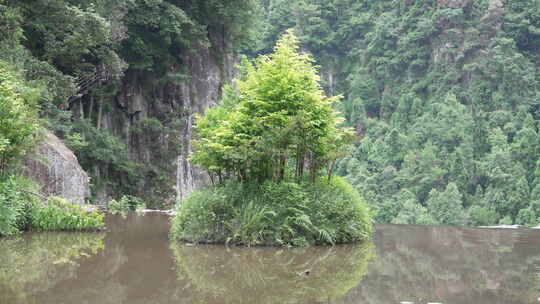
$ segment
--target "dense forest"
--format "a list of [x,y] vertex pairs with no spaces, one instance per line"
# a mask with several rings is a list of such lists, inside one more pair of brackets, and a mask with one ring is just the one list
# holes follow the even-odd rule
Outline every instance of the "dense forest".
[[418,224],[536,224],[540,211],[540,174],[538,124],[539,118],[540,2],[535,0],[503,1],[434,0],[430,1],[277,1],[265,1],[267,26],[261,48],[284,28],[294,27],[301,36],[305,50],[314,54],[320,64],[328,92],[345,94],[341,109],[349,124],[356,129],[358,140],[351,155],[340,163],[339,173],[348,179],[377,211],[376,218],[378,222]]
[[[226,65],[228,52],[251,58],[270,52],[278,37],[292,27],[301,42],[301,49],[316,59],[326,92],[331,96],[342,94],[344,98],[337,106],[357,137],[349,155],[338,163],[337,173],[352,183],[374,210],[376,222],[445,225],[537,224],[540,216],[540,142],[539,133],[540,0],[384,0],[378,1],[356,0],[206,0],[94,0],[0,0],[0,59],[26,86],[39,89],[39,112],[48,126],[75,151],[84,169],[92,176],[94,195],[101,192],[136,195],[146,199],[172,194],[175,175],[167,170],[185,147],[176,131],[190,124],[186,107],[178,107],[174,102],[180,84],[199,81],[190,58],[200,56],[204,49],[222,66]],[[158,99],[166,101],[152,106],[158,109],[142,119],[119,97],[127,91],[126,84],[151,82],[145,103]],[[132,123],[129,132],[105,119],[106,114],[120,112]],[[150,145],[158,137],[161,150],[147,152],[136,147]],[[222,94],[220,83],[216,94]],[[231,80],[224,76],[220,82]]]

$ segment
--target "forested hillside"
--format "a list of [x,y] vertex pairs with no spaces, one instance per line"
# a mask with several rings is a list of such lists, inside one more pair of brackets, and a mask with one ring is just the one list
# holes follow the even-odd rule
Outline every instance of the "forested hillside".
[[296,0],[292,1],[278,0],[94,0],[0,0],[0,62],[28,87],[39,89],[38,105],[48,127],[61,137],[77,155],[83,167],[91,176],[94,199],[99,201],[127,194],[139,196],[158,207],[177,198],[183,199],[205,179],[202,172],[189,163],[194,113],[202,113],[218,101],[224,85],[234,77],[233,67],[242,53],[250,57],[269,52],[277,39],[286,29],[293,28],[300,39],[302,51],[312,53],[320,67],[324,87],[329,95],[343,94],[340,110],[358,135],[351,154],[339,163],[338,173],[348,179],[375,209],[377,222],[429,224],[537,224],[540,217],[540,140],[538,136],[540,115],[539,75],[540,55],[540,1],[536,0]]
[[254,0],[211,0],[207,1],[153,0],[100,0],[92,1],[70,0],[0,0],[0,60],[25,81],[29,87],[39,88],[39,108],[47,127],[61,137],[76,154],[82,166],[91,176],[93,200],[102,201],[127,194],[141,196],[156,208],[175,201],[175,197],[184,197],[200,182],[198,172],[187,161],[190,149],[192,114],[203,111],[218,101],[222,86],[231,79],[238,49],[250,43],[255,28],[251,26],[258,6]]
[[328,92],[345,96],[341,109],[349,124],[355,128],[358,136],[352,155],[341,162],[338,172],[355,185],[377,212],[376,219],[380,222],[419,224],[536,224],[540,215],[540,174],[538,124],[540,117],[539,73],[540,59],[540,0],[425,0],[421,1],[313,0],[288,1],[282,0],[265,0],[265,36],[258,49],[267,52],[269,43],[284,28],[294,27],[303,41],[303,47],[318,59]]

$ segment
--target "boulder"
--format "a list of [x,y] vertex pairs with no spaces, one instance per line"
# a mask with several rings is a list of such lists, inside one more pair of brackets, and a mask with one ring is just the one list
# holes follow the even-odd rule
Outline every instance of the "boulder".
[[24,162],[24,175],[38,183],[41,187],[42,193],[47,196],[59,196],[65,198],[74,203],[79,204],[84,204],[86,199],[90,195],[89,178],[87,174],[82,168],[73,152],[56,136],[52,133],[48,131],[44,131],[43,139],[34,152],[27,155]]

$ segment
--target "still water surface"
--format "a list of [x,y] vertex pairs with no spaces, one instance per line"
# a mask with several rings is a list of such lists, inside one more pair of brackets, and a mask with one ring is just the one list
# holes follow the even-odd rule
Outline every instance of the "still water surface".
[[386,225],[377,225],[373,243],[360,245],[323,248],[282,249],[276,248],[228,248],[220,246],[193,246],[171,245],[168,239],[168,216],[156,214],[142,216],[130,215],[125,219],[111,216],[107,220],[108,231],[103,233],[29,233],[17,238],[0,239],[0,304],[121,303],[206,303],[212,304],[231,303],[301,303],[384,304],[388,303],[503,304],[540,303],[540,230],[504,230]]

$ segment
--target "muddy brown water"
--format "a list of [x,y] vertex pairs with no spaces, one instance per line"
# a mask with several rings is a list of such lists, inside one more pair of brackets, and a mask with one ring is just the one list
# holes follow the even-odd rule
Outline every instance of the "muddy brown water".
[[504,304],[539,303],[540,291],[540,230],[514,229],[507,230],[387,225],[378,225],[372,243],[343,246],[289,249],[271,248],[229,248],[222,246],[191,246],[171,244],[168,238],[168,216],[157,214],[138,216],[133,214],[124,219],[118,216],[108,216],[106,233],[28,233],[16,238],[0,238],[0,304],[121,303],[305,303],[382,304],[391,303]]

